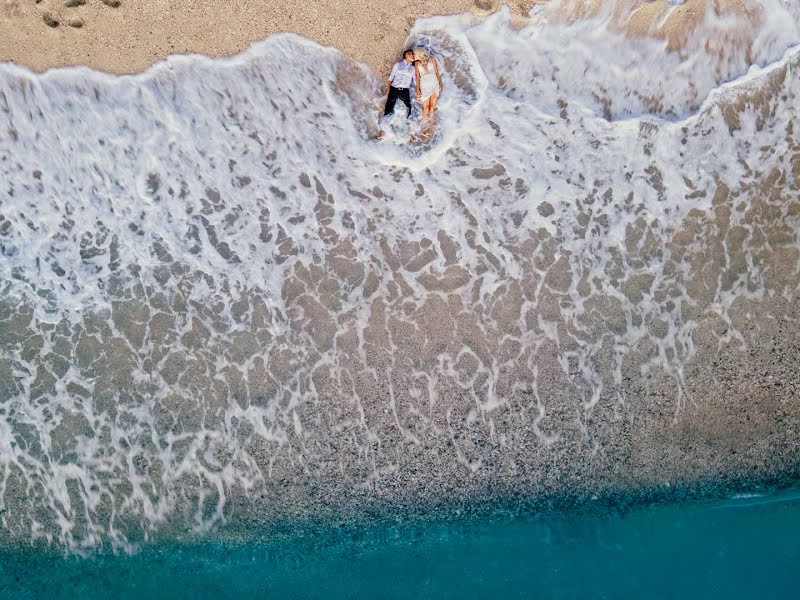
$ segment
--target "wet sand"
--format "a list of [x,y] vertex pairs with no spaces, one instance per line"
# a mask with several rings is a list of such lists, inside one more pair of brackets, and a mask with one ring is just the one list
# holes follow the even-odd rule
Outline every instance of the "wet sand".
[[[134,379],[139,364],[155,370],[175,391],[154,403],[152,428],[164,439],[171,437],[178,406],[182,432],[216,427],[220,406],[264,408],[292,385],[296,365],[312,364],[337,343],[337,363],[320,362],[299,388],[319,392],[297,409],[285,400],[280,419],[292,436],[284,442],[240,428],[253,472],[270,474],[259,494],[233,487],[229,501],[235,515],[274,522],[352,508],[365,514],[385,506],[413,510],[450,499],[478,502],[496,497],[549,498],[572,494],[581,499],[623,492],[642,495],[694,485],[757,482],[796,477],[800,470],[800,387],[795,359],[800,342],[798,304],[780,291],[796,288],[798,256],[793,217],[799,213],[800,155],[795,130],[781,121],[794,99],[789,76],[799,67],[797,62],[775,73],[752,93],[746,91],[707,111],[683,131],[690,157],[718,127],[737,140],[747,174],[732,190],[719,184],[711,208],[692,211],[676,229],[665,232],[657,222],[633,221],[625,237],[625,253],[608,262],[607,285],[594,287],[588,278],[576,289],[587,309],[578,320],[565,318],[561,307],[577,305],[570,291],[582,272],[560,257],[562,240],[542,229],[519,233],[521,242],[502,248],[521,274],[502,281],[486,307],[463,289],[480,290],[483,273],[504,270],[476,233],[490,221],[454,197],[470,227],[458,238],[441,229],[434,239],[382,239],[368,269],[358,259],[359,236],[374,235],[393,214],[376,214],[366,229],[345,227],[341,234],[327,228],[347,205],[303,172],[297,184],[318,194],[319,237],[341,236],[320,264],[299,261],[280,289],[288,321],[282,338],[272,338],[266,299],[257,293],[230,300],[231,314],[253,313],[251,321],[229,336],[226,322],[209,307],[187,331],[174,326],[186,312],[184,300],[162,304],[121,287],[112,315],[87,315],[85,329],[97,333],[103,344],[68,344],[68,354],[94,381],[98,411],[114,412],[120,399],[132,406],[153,397],[146,378]],[[7,485],[7,530],[27,539],[31,504],[37,503],[18,470]],[[487,198],[506,199],[521,168],[511,161],[471,172]],[[2,345],[38,348],[39,332],[30,328],[32,311],[8,304]],[[597,201],[605,186],[596,186],[576,208],[579,213],[562,235],[584,235],[587,226],[607,228],[608,219]],[[151,54],[119,51],[87,53],[87,65],[139,69],[163,56],[152,47]],[[793,154],[755,160],[748,154],[752,133],[743,127],[757,114],[775,146]],[[277,265],[293,259],[301,245],[262,212],[263,244],[275,237]],[[642,329],[652,332],[631,340],[627,356],[618,368],[610,339],[589,356],[578,343]],[[66,458],[82,435],[82,420],[53,433],[53,447]],[[720,318],[716,290],[723,284],[728,292],[740,281],[754,285]],[[590,358],[605,389],[594,409],[585,405],[592,389],[578,367]],[[559,332],[559,346],[541,332],[542,345],[525,346],[527,333],[537,327],[540,314]],[[645,124],[630,152],[647,156],[658,141],[656,126]],[[421,366],[438,364],[443,351],[455,358],[433,387],[420,376]],[[407,29],[385,35],[386,53],[361,56],[373,67],[394,54]],[[207,22],[206,38],[188,26],[177,31],[207,45],[191,50],[223,55]],[[246,377],[236,369],[217,368],[220,355],[242,365],[263,348],[283,349],[251,361]],[[670,13],[674,23],[691,23],[702,17],[698,0]],[[662,174],[655,163],[636,175],[657,193],[664,191]],[[353,292],[370,302],[369,317],[341,312]],[[477,411],[473,389],[482,394],[491,387],[506,403]],[[646,5],[624,22],[653,24],[661,13]],[[50,395],[57,381],[42,377],[30,398],[35,402]],[[196,212],[216,212],[220,193],[208,189]],[[124,10],[91,0],[74,10],[114,11],[125,24]],[[89,261],[106,251],[100,235],[80,250]],[[673,332],[691,320],[692,356]],[[88,17],[83,27],[40,25],[63,36],[88,32]],[[192,495],[199,484],[185,475],[186,502],[203,507],[203,499]],[[642,299],[648,296],[670,307],[663,321]],[[458,257],[465,247],[481,256],[476,269]],[[16,41],[15,51],[38,60],[35,46]],[[179,335],[188,355],[168,358]],[[151,452],[153,481],[160,481],[159,453]],[[224,260],[233,258],[229,244],[212,242]],[[545,200],[536,209],[545,218],[553,215],[553,206]],[[646,34],[671,31],[666,24],[636,30]],[[427,291],[417,306],[410,283]],[[651,262],[662,276],[657,286],[648,270]],[[242,40],[266,34],[237,30]],[[228,460],[228,448],[219,444],[220,461]],[[689,159],[672,169],[694,170]],[[173,276],[190,279],[178,263]],[[687,202],[707,190],[686,191]],[[731,330],[740,333],[743,344],[732,343]],[[367,46],[352,38],[353,47],[367,52]],[[43,51],[67,58],[42,42]],[[568,351],[566,369],[556,358]],[[278,189],[276,205],[288,194]],[[759,269],[748,279],[750,265]]]
[[747,14],[752,21],[756,22],[760,14],[754,3],[749,3],[744,0],[686,0],[682,5],[671,5],[664,0],[619,0],[612,2],[601,0],[589,0],[585,2],[565,1],[552,11],[559,16],[568,20],[585,17],[600,12],[604,6],[610,8],[612,26],[635,37],[652,36],[667,39],[669,50],[674,51],[683,47],[688,37],[695,28],[708,14],[719,15],[734,12]]
[[[352,0],[330,3],[319,0],[285,0],[279,3],[247,0],[230,0],[224,4],[191,2],[187,0],[0,0],[0,61],[11,60],[41,72],[54,67],[78,64],[113,73],[137,73],[172,53],[199,53],[215,56],[233,55],[242,51],[254,42],[276,32],[294,32],[341,50],[351,57],[368,65],[376,72],[385,71],[400,50],[414,22],[420,17],[471,12],[479,17],[499,9],[505,3],[500,0],[391,0],[365,8],[362,2]],[[615,6],[617,25],[636,35],[654,34],[668,38],[672,47],[677,47],[711,4],[724,9],[741,8],[742,0],[688,0],[682,7],[669,7],[664,1],[620,0]],[[554,9],[551,15],[573,18],[598,10],[603,1],[550,3]],[[534,4],[546,4],[547,0],[509,0],[513,20],[523,23]]]

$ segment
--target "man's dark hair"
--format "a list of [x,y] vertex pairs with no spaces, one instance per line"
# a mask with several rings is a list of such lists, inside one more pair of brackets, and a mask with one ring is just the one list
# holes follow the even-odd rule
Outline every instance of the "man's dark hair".
[[403,59],[409,53],[411,53],[413,57],[414,53],[414,51],[412,48],[408,48],[403,52],[402,57]]

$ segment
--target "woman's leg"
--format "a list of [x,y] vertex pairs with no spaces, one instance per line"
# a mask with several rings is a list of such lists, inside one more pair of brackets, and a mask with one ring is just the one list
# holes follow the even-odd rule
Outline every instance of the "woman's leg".
[[435,115],[437,110],[438,94],[433,94],[429,100],[430,104],[429,112],[430,124],[430,132],[432,135],[434,129],[435,121]]
[[424,136],[426,136],[429,118],[429,110],[430,106],[429,103],[429,99],[425,99],[422,104],[422,113],[420,127],[420,133]]
[[422,129],[422,135],[429,138],[433,133],[435,118],[435,114],[438,97],[438,94],[434,94],[426,100],[423,107],[423,119],[424,125]]
[[438,97],[438,94],[433,94],[430,99],[430,111],[432,115],[436,110],[437,108]]

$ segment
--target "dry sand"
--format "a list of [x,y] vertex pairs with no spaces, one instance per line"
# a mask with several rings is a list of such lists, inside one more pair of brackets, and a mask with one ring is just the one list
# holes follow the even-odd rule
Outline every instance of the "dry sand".
[[[388,0],[373,3],[362,0],[227,0],[223,2],[199,2],[195,0],[119,0],[118,7],[115,0],[0,0],[0,60],[11,60],[41,71],[57,66],[79,64],[114,73],[138,72],[168,55],[176,53],[201,53],[216,56],[237,54],[254,42],[276,32],[294,32],[341,50],[378,71],[383,70],[397,53],[415,20],[425,16],[473,12],[479,15],[498,9],[502,4],[500,0]],[[512,13],[517,16],[526,15],[535,0],[508,0]],[[70,27],[70,21],[81,19],[82,27]],[[47,14],[50,18],[50,26],[44,21]],[[77,3],[81,5],[70,7],[66,4]]]
[[[0,61],[10,60],[40,71],[59,66],[79,64],[114,73],[138,73],[167,55],[177,53],[200,53],[217,56],[237,54],[254,42],[276,32],[294,32],[339,49],[378,72],[385,71],[399,51],[415,19],[425,16],[471,12],[479,16],[493,12],[506,2],[517,22],[523,21],[533,5],[548,0],[389,0],[373,3],[362,0],[284,0],[280,2],[261,0],[228,0],[224,3],[189,0],[0,0]],[[669,19],[662,23],[667,6],[662,0],[617,0],[616,5],[617,25],[637,35],[653,34],[668,38],[672,47],[678,46],[692,26],[704,13],[707,5],[738,6],[745,0],[687,0],[685,5],[673,10]],[[614,0],[562,0],[566,7],[557,12],[566,18],[575,18],[596,11],[600,3]]]

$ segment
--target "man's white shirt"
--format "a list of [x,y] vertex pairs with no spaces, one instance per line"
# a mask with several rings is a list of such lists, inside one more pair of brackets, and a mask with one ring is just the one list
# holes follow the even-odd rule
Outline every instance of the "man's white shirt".
[[410,87],[414,79],[414,67],[413,63],[409,63],[403,60],[395,64],[393,67],[389,77],[392,87],[400,89],[406,89]]

